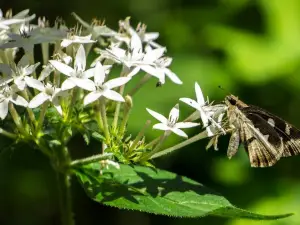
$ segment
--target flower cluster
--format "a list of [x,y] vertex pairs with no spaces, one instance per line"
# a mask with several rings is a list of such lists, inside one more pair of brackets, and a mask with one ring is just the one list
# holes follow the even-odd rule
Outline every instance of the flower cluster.
[[[167,49],[155,42],[160,34],[153,32],[146,32],[145,24],[139,24],[136,29],[131,26],[129,18],[119,21],[119,30],[115,31],[107,27],[100,21],[94,21],[90,24],[84,21],[77,15],[73,14],[76,20],[81,24],[80,28],[67,28],[63,21],[56,20],[54,27],[50,27],[48,21],[44,18],[38,18],[38,22],[34,24],[35,15],[30,15],[28,9],[13,16],[10,10],[5,17],[0,9],[0,119],[12,119],[17,128],[17,132],[3,130],[2,134],[12,138],[17,138],[25,141],[32,140],[45,154],[50,155],[54,148],[65,145],[75,131],[81,132],[87,140],[96,133],[103,145],[102,151],[114,153],[115,160],[125,163],[136,162],[145,163],[156,153],[160,150],[162,143],[171,132],[188,139],[188,135],[181,129],[197,126],[201,124],[190,121],[200,118],[207,138],[225,132],[221,126],[222,118],[226,111],[226,105],[211,105],[205,101],[199,85],[195,82],[196,101],[189,98],[179,99],[196,110],[196,117],[179,123],[179,103],[172,109],[168,119],[159,113],[147,108],[148,112],[159,121],[153,128],[165,131],[161,137],[152,141],[147,144],[144,137],[144,128],[133,141],[127,133],[126,129],[134,95],[141,88],[144,83],[152,77],[161,85],[169,80],[176,84],[183,84],[180,79],[169,67],[173,59],[165,55]],[[125,86],[135,76],[139,76],[144,72],[142,79],[134,89],[126,92]],[[42,54],[42,62],[35,62],[34,48],[38,48]],[[52,141],[48,144],[41,140],[50,130],[56,131],[51,135]],[[92,49],[99,55],[88,65],[87,60],[89,54]],[[112,78],[112,70],[117,67],[122,68],[119,77]],[[26,111],[20,116],[14,105],[25,107]],[[20,48],[24,50],[24,54],[19,58]],[[108,113],[109,108],[112,116],[110,120]],[[147,121],[145,128],[150,125]]]

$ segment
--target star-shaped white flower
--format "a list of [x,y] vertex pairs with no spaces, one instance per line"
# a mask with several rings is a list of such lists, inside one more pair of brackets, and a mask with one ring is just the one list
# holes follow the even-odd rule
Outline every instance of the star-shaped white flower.
[[95,67],[94,74],[95,74],[94,79],[96,87],[96,90],[86,95],[84,99],[84,105],[87,105],[93,102],[98,99],[102,96],[109,99],[116,101],[124,102],[125,101],[123,97],[117,92],[111,89],[121,86],[128,82],[131,78],[129,77],[123,77],[112,79],[106,82],[104,82],[105,78],[105,69],[101,64],[100,62],[97,62]]
[[146,48],[151,47],[156,48],[160,48],[163,47],[155,42],[153,41],[155,40],[159,37],[159,33],[157,32],[150,32],[146,33],[146,28],[147,26],[145,24],[139,23],[137,29],[137,33],[141,39],[143,43],[146,43]]
[[89,91],[94,91],[95,89],[95,85],[93,81],[88,78],[91,78],[94,74],[94,69],[96,68],[91,68],[87,70],[85,70],[86,66],[86,56],[84,48],[81,44],[77,51],[74,63],[74,68],[71,67],[63,63],[56,60],[49,60],[53,67],[59,71],[69,77],[62,83],[62,90],[66,90],[74,88],[76,86]]
[[66,47],[73,43],[78,43],[82,44],[89,43],[94,43],[97,41],[91,40],[91,36],[92,36],[91,34],[86,36],[79,36],[71,34],[68,34],[67,38],[64,38],[61,43],[61,47]]
[[0,91],[0,118],[3,120],[7,116],[8,112],[8,106],[9,102],[11,102],[15,104],[20,106],[27,107],[28,103],[25,99],[17,94],[16,95],[17,88],[13,85],[10,87],[6,85]]
[[5,79],[2,81],[6,80],[5,84],[9,84],[10,82],[14,82],[14,83],[20,91],[25,89],[26,85],[25,77],[26,77],[34,72],[40,63],[39,62],[33,65],[29,65],[29,60],[28,58],[25,54],[20,60],[17,65],[13,63],[11,64],[13,65],[9,66],[5,64],[0,64],[0,71],[4,72],[5,76],[6,75]]
[[147,73],[158,78],[161,84],[165,84],[165,78],[166,76],[170,78],[172,82],[176,83],[177,84],[182,84],[182,81],[178,78],[176,74],[171,71],[168,67],[169,67],[172,61],[172,58],[168,57],[163,57],[163,55],[166,49],[164,48],[160,48],[154,49],[148,48],[146,53],[144,57],[143,58],[143,63],[140,63],[139,68],[146,72]]
[[51,43],[57,40],[61,40],[62,38],[66,36],[66,34],[64,31],[53,28],[47,27],[44,28],[32,25],[28,26],[24,24],[22,24],[20,30],[20,34],[13,33],[9,33],[7,34],[9,38],[8,42],[4,43],[5,44],[0,45],[0,49],[11,48],[22,48],[27,52],[32,52],[33,50],[34,45],[43,43],[47,42]]
[[26,83],[31,87],[40,91],[39,95],[38,93],[33,99],[32,98],[28,105],[29,108],[36,108],[42,104],[47,101],[50,101],[59,113],[62,115],[62,109],[60,105],[59,98],[60,97],[66,95],[66,92],[63,92],[60,88],[56,88],[56,87],[49,83],[44,84],[40,81],[32,78],[31,77],[27,77],[26,79]]
[[183,128],[189,128],[194,127],[199,125],[199,123],[187,122],[179,122],[177,123],[179,116],[179,106],[177,103],[171,110],[169,115],[169,119],[168,119],[164,116],[150,109],[146,108],[147,111],[154,117],[162,123],[155,124],[153,127],[155,129],[163,130],[167,132],[171,131],[178,135],[186,138],[188,137],[186,133],[180,129]]
[[96,50],[95,49],[96,53],[102,54],[97,58],[95,59],[92,65],[96,63],[97,61],[101,61],[103,59],[109,59],[116,63],[124,65],[127,69],[140,64],[144,55],[141,50],[133,49],[125,51],[127,50],[115,46],[111,46],[111,47],[105,50]]
[[27,16],[29,12],[29,10],[28,9],[24,10],[21,12],[17,14],[11,18],[7,18],[3,17],[3,13],[1,9],[0,10],[0,29],[9,29],[11,25],[24,23],[33,20],[35,18],[35,14],[31,15],[32,16]]
[[93,23],[91,25],[80,18],[77,14],[73,13],[72,14],[79,23],[81,23],[82,26],[86,28],[89,33],[91,33],[93,38],[96,39],[97,39],[102,36],[105,37],[111,37],[116,35],[118,33],[116,32],[104,25],[97,25]]
[[[215,121],[212,117],[214,117],[212,113],[213,113],[213,110],[210,110],[208,107],[210,106],[205,106],[206,104],[203,94],[199,85],[196,81],[195,83],[195,87],[196,97],[197,101],[194,100],[189,98],[180,98],[181,101],[189,105],[197,110],[200,114],[201,119],[204,127],[206,128],[207,134],[209,137],[214,135],[215,133],[215,129],[212,129],[215,127],[222,131],[224,134],[225,132],[223,128],[222,128],[220,124]],[[209,120],[211,123],[211,125],[209,125]],[[205,107],[205,111],[204,109]]]

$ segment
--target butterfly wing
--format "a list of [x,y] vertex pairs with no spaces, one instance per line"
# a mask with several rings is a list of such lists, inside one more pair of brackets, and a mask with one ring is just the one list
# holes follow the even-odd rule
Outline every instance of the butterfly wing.
[[282,157],[287,157],[295,155],[300,154],[300,130],[285,121],[277,116],[270,113],[260,108],[255,106],[250,106],[252,107],[247,107],[242,110],[246,115],[252,115],[254,114],[260,117],[273,127],[274,129],[282,139],[284,145],[284,149],[282,155]]

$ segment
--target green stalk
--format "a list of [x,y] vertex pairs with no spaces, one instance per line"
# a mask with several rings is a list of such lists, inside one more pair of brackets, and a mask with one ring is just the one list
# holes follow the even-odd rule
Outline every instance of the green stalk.
[[96,119],[98,126],[100,130],[104,130],[103,122],[101,114],[100,102],[98,101],[96,101],[95,104],[96,109],[95,111]]
[[106,139],[106,140],[107,145],[110,141],[110,135],[108,125],[106,113],[105,100],[102,96],[99,100],[100,104],[100,108],[101,116],[103,123],[103,129]]
[[7,105],[9,105],[9,110],[12,117],[19,131],[26,137],[27,135],[27,133],[23,126],[21,119],[19,115],[11,102]]
[[159,141],[153,150],[147,154],[145,154],[142,158],[141,156],[141,161],[145,161],[148,160],[156,153],[160,150],[160,148],[166,139],[170,134],[170,133],[171,132],[167,131],[160,137]]
[[47,101],[42,104],[42,108],[40,113],[37,127],[36,132],[38,133],[41,129],[44,121],[45,115],[46,114],[49,103],[49,101]]
[[146,73],[142,79],[141,77],[141,79],[133,89],[128,92],[128,95],[132,96],[145,84],[146,84],[151,77],[151,75],[147,74]]
[[[119,115],[121,106],[121,102],[117,102],[116,105],[116,106],[114,117],[112,126],[114,130],[115,128],[116,130],[118,123]],[[123,96],[125,88],[125,85],[122,85],[120,88],[119,94]]]
[[184,147],[197,141],[202,139],[207,138],[207,132],[205,131],[202,132],[196,135],[191,138],[187,139],[187,140],[180,143],[169,148],[163,150],[152,155],[151,158],[152,159],[157,158],[164,155],[172,152],[179,149]]
[[57,167],[55,167],[56,171],[57,182],[59,198],[60,211],[61,217],[61,221],[62,225],[75,225],[72,209],[72,205],[71,184],[71,171],[69,170],[71,162],[71,159],[67,148],[63,147],[56,152],[56,158],[57,162],[54,162]]
[[129,151],[132,151],[137,145],[139,141],[143,138],[145,131],[149,126],[152,123],[150,122],[152,121],[148,120],[142,129],[138,134],[131,145],[129,149]]
[[3,130],[5,129],[0,128],[0,134],[1,134],[7,137],[12,139],[16,139],[17,137],[18,136],[10,132]]
[[89,164],[95,162],[99,162],[99,161],[108,159],[112,157],[114,155],[111,153],[105,153],[103,154],[95,155],[85,158],[72,161],[70,164],[71,167],[75,167],[84,165]]

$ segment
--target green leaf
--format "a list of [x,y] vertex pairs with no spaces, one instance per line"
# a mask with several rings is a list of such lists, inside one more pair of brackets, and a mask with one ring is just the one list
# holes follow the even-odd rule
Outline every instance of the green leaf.
[[269,220],[287,217],[293,214],[273,215],[262,215],[254,213],[235,207],[226,199],[222,196],[210,190],[197,182],[185,177],[166,171],[148,167],[138,166],[120,165],[120,170],[111,166],[107,169],[100,170],[100,163],[93,163],[76,170],[76,174],[89,197],[98,202],[107,205],[125,209],[129,209],[142,211],[157,214],[178,217],[201,217],[211,215],[227,217],[244,218],[259,220]]

